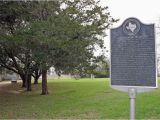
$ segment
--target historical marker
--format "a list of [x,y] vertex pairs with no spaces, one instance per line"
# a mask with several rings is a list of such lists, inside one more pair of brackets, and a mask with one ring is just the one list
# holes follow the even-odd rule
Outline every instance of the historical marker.
[[111,29],[111,85],[114,86],[121,86],[128,87],[126,86],[141,87],[146,87],[155,88],[157,87],[156,76],[156,62],[155,41],[155,37],[154,24],[150,24],[148,25],[141,23],[138,19],[134,18],[130,18],[126,20],[125,20],[121,26],[117,28]]
[[156,78],[157,74],[156,67],[156,56],[155,39],[154,24],[146,25],[140,22],[138,19],[134,18],[127,18],[129,19],[125,20],[121,26],[117,28],[113,29],[111,29],[111,78],[111,86],[116,89],[126,91],[129,93],[130,109],[129,115],[130,120],[134,120],[135,118],[135,103],[136,93],[139,92],[147,91],[152,90],[157,87],[157,82]]

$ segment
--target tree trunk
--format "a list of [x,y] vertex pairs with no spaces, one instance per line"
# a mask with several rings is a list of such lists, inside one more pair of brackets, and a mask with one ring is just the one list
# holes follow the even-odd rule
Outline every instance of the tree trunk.
[[20,76],[22,80],[22,88],[26,87],[26,83],[25,79],[26,81],[25,75],[20,75]]
[[26,87],[26,83],[25,85],[26,81],[24,80],[22,80],[22,88],[25,88]]
[[35,77],[34,80],[34,84],[38,84],[38,81],[39,77]]
[[41,95],[45,95],[48,94],[47,81],[47,70],[42,70],[42,91]]
[[38,84],[38,80],[41,75],[41,70],[37,68],[34,73],[33,78],[34,76],[34,84]]
[[27,91],[31,91],[32,90],[31,87],[31,74],[27,74],[29,75],[26,75],[26,89]]

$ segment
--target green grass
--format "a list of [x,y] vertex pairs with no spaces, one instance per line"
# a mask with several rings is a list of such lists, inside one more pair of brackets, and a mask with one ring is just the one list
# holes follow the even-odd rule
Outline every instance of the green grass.
[[[114,90],[109,87],[109,79],[93,79],[95,80],[87,79],[74,80],[68,79],[59,80],[49,80],[48,86],[49,90],[49,95],[45,96],[40,95],[41,90],[41,85],[32,85],[33,91],[31,92],[26,92],[20,88],[20,84],[8,84],[0,87],[0,119],[31,119],[29,118],[36,119],[94,119],[128,119],[128,93],[118,91]],[[136,119],[160,119],[160,88],[151,92],[141,93],[137,94],[136,105]]]

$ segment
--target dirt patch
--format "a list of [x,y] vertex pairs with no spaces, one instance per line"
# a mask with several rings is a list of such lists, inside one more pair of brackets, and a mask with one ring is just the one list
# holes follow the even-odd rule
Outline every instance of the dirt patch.
[[14,94],[19,94],[23,92],[25,91],[23,90],[25,89],[21,88],[21,81],[19,81],[16,83],[11,83],[11,81],[2,81],[4,82],[0,82],[0,93],[3,94],[7,93]]

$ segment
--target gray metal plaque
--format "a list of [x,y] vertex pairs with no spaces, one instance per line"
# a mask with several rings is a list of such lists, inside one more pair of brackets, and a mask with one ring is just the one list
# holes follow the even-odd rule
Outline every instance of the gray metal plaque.
[[134,86],[151,87],[155,88],[157,87],[156,76],[156,64],[155,41],[155,37],[154,24],[147,25],[140,22],[138,19],[134,18],[127,18],[129,19],[125,20],[121,26],[117,28],[111,29],[111,85],[124,86]]

